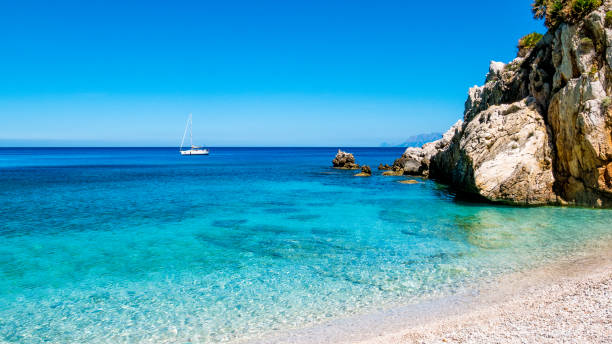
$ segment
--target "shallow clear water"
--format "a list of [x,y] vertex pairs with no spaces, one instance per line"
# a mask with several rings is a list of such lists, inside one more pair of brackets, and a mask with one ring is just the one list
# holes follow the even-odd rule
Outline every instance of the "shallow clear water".
[[[612,239],[612,211],[574,208],[516,208],[458,201],[446,188],[429,180],[413,186],[397,183],[402,177],[353,178],[354,171],[339,171],[328,168],[336,150],[331,148],[277,149],[217,149],[209,157],[181,157],[175,149],[0,149],[0,341],[26,343],[54,342],[71,343],[96,342],[226,342],[260,336],[274,331],[302,327],[324,320],[453,293],[483,278],[534,266],[565,256],[589,243]],[[359,161],[375,166],[391,162],[403,152],[398,148],[352,149]]]

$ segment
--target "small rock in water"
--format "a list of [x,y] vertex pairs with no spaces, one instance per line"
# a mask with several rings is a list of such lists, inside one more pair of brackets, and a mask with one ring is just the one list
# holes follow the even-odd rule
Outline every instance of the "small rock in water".
[[355,175],[355,176],[364,177],[368,177],[372,175],[371,169],[369,166],[365,165],[361,168],[361,172]]
[[355,163],[355,159],[353,155],[353,154],[342,151],[339,149],[337,154],[333,160],[332,159],[333,166],[334,168],[341,169],[359,169],[360,167],[359,165]]

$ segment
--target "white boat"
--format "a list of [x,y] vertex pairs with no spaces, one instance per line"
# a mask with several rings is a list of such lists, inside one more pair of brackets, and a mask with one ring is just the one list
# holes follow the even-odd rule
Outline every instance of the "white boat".
[[[192,132],[192,114],[190,114],[186,125],[183,137],[181,143],[180,147],[180,151],[181,155],[209,155],[209,150],[200,146],[193,145]],[[183,146],[187,131],[189,127],[190,139],[190,149],[183,150]]]

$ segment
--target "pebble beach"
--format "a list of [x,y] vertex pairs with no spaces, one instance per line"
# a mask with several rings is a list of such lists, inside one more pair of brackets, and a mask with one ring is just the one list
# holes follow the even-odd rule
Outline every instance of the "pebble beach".
[[532,271],[530,276],[507,276],[496,286],[500,289],[487,291],[478,304],[474,304],[457,314],[440,319],[427,321],[422,324],[408,327],[402,331],[361,342],[362,344],[395,343],[606,343],[612,342],[612,251],[608,249],[601,256],[585,258],[545,269]]

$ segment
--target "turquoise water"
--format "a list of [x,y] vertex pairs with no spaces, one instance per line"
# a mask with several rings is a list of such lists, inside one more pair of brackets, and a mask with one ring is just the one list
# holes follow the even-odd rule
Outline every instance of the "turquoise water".
[[[219,343],[254,338],[281,330],[304,327],[327,320],[454,293],[480,280],[552,261],[593,244],[612,239],[612,211],[574,208],[516,208],[460,201],[448,189],[429,180],[413,186],[397,183],[402,177],[355,178],[353,172],[329,169],[335,148],[272,149],[218,149],[207,157],[181,157],[175,149],[0,149],[0,341],[21,343],[148,342],[186,342]],[[402,153],[401,148],[352,149],[359,161],[374,165],[391,162]]]

